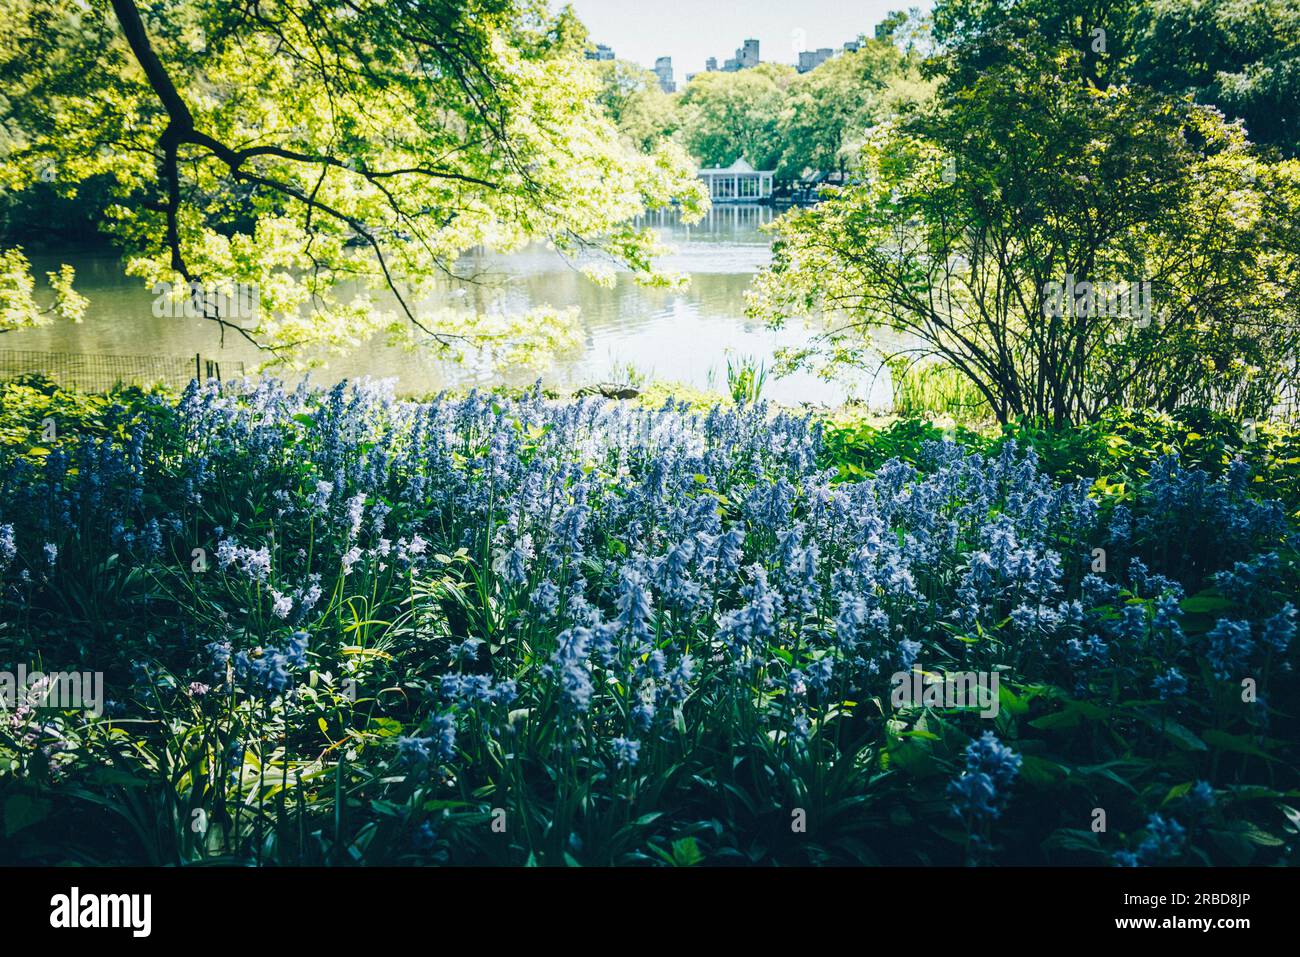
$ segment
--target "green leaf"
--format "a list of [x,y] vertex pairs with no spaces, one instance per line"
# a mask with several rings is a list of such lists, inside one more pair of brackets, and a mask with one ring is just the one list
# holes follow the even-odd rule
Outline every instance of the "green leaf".
[[17,794],[9,797],[5,802],[3,810],[5,838],[10,838],[21,830],[46,818],[50,809],[49,802],[38,800],[28,795]]
[[1061,711],[1034,719],[1029,722],[1031,726],[1044,730],[1073,728],[1085,721],[1098,721],[1105,720],[1109,713],[1107,709],[1088,702],[1070,700]]
[[1243,836],[1253,843],[1269,847],[1284,846],[1285,840],[1276,836],[1249,822],[1245,822],[1240,830]]
[[403,732],[403,727],[402,723],[392,718],[380,717],[375,717],[370,722],[369,729],[380,736],[385,737],[389,737],[399,735]]
[[1208,750],[1206,743],[1192,731],[1183,725],[1176,722],[1168,721],[1164,723],[1163,730],[1166,736],[1170,738],[1176,745],[1184,750],[1197,751],[1203,751]]
[[1083,852],[1096,855],[1100,854],[1104,855],[1104,851],[1100,845],[1098,835],[1089,830],[1081,829],[1059,828],[1050,835],[1043,843],[1043,848],[1054,848],[1066,851]]
[[1161,803],[1162,806],[1179,799],[1185,796],[1194,786],[1193,782],[1185,782],[1171,787]]
[[1024,698],[1019,697],[1004,684],[999,684],[1000,709],[1014,715],[1020,715],[1025,713],[1029,710],[1028,697]]
[[1196,595],[1185,598],[1180,603],[1180,607],[1185,614],[1209,614],[1236,607],[1236,603],[1231,600],[1216,594],[1202,592]]
[[1029,784],[1044,786],[1053,786],[1068,777],[1070,773],[1068,768],[1058,763],[1033,755],[1022,755],[1021,777]]
[[673,841],[673,862],[678,866],[693,866],[702,861],[703,856],[694,837],[688,837]]
[[1204,732],[1203,737],[1205,742],[1212,747],[1221,750],[1251,755],[1270,761],[1276,760],[1250,738],[1242,735],[1235,735],[1215,729],[1211,729]]

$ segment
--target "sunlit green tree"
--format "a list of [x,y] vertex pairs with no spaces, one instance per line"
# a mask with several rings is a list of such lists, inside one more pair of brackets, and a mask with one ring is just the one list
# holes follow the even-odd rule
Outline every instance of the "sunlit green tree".
[[[793,211],[779,221],[772,266],[756,279],[750,312],[775,324],[802,316],[825,322],[817,342],[789,358],[843,364],[868,362],[874,330],[889,329],[905,344],[896,352],[921,361],[941,361],[968,377],[1002,421],[1026,414],[1060,425],[1094,418],[1111,404],[1171,408],[1190,402],[1258,415],[1294,376],[1300,333],[1300,162],[1263,162],[1238,128],[1210,108],[1140,88],[1097,89],[1080,82],[1065,50],[1054,67],[1012,57],[905,123],[879,129],[868,144],[854,182],[812,209]],[[1097,307],[1081,285],[1150,283],[1149,310],[1130,302]],[[1078,302],[1061,303],[1066,285],[1078,291]]]
[[800,178],[805,170],[828,172],[842,171],[853,163],[870,130],[881,122],[894,117],[909,106],[928,97],[931,85],[920,77],[918,56],[906,56],[891,42],[872,40],[864,42],[862,48],[835,57],[791,81],[778,130],[781,142],[780,174],[787,179]]
[[1156,0],[1146,4],[1134,45],[1133,80],[1170,92],[1191,92],[1199,101],[1216,105],[1230,117],[1242,118],[1252,141],[1276,146],[1287,155],[1300,156],[1300,4],[1292,0]]
[[247,322],[207,309],[208,317],[283,359],[317,347],[350,348],[382,329],[449,349],[486,343],[513,356],[564,339],[560,314],[492,320],[424,305],[435,284],[455,275],[459,256],[477,245],[507,251],[543,239],[602,282],[623,266],[647,282],[669,281],[654,270],[655,237],[634,222],[642,212],[680,201],[688,218],[707,202],[681,149],[665,141],[646,154],[627,146],[597,101],[599,82],[584,55],[585,31],[568,9],[553,15],[544,0],[265,0],[251,5],[212,0],[11,0],[0,13],[0,111],[6,136],[0,147],[0,186],[16,191],[42,178],[71,196],[87,181],[108,182],[112,202],[103,212],[105,228],[129,257],[129,272],[170,289],[256,287],[258,315]]
[[598,100],[614,123],[635,148],[649,152],[680,129],[680,111],[676,103],[677,95],[665,93],[660,86],[657,75],[629,60],[600,61],[595,65],[601,84]]
[[959,87],[972,84],[983,72],[1005,61],[1009,50],[1035,50],[1043,63],[1056,62],[1053,53],[1063,47],[1079,54],[1066,62],[1082,81],[1099,88],[1134,82],[1173,95],[1193,94],[1198,102],[1216,106],[1231,119],[1243,119],[1252,142],[1274,146],[1289,156],[1300,155],[1300,5],[1293,0],[996,0],[938,0],[933,11],[934,35],[942,50],[937,62]]
[[702,166],[726,166],[742,156],[757,169],[775,169],[782,156],[780,121],[786,105],[789,87],[797,72],[790,66],[764,62],[758,66],[734,72],[708,72],[695,75],[681,95],[683,143]]

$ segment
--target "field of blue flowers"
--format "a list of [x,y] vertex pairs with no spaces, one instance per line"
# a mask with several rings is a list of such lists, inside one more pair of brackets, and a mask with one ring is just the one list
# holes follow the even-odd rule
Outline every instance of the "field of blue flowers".
[[[0,717],[0,858],[23,863],[506,864],[1271,864],[1291,861],[1300,823],[1296,674],[1297,531],[1293,520],[1238,460],[1217,475],[1158,456],[1138,484],[1115,494],[1043,471],[1033,450],[1006,441],[994,454],[939,440],[851,475],[829,462],[820,421],[760,407],[644,410],[608,400],[550,401],[539,393],[398,401],[382,386],[363,382],[322,391],[261,381],[193,386],[182,396],[122,394],[76,416],[45,416],[0,435],[0,667],[103,672],[103,714],[16,702]],[[895,675],[996,674],[996,708],[896,698]]]

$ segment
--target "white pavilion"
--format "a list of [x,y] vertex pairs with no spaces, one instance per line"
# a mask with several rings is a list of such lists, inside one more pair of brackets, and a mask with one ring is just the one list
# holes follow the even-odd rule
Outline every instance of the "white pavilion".
[[771,199],[774,170],[760,171],[753,168],[743,157],[739,157],[728,167],[701,168],[697,174],[708,186],[711,198],[714,203],[739,202],[763,202]]

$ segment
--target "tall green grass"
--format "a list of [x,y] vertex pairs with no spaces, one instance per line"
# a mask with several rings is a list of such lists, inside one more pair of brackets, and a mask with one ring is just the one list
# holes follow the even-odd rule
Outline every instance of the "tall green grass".
[[727,362],[727,377],[728,391],[736,405],[754,404],[760,401],[767,377],[766,363],[751,356],[742,356],[735,359],[728,355]]
[[899,416],[908,417],[947,415],[958,421],[967,423],[985,421],[992,418],[992,411],[983,395],[971,381],[952,366],[931,360],[911,360],[899,357],[885,362],[890,374],[892,391],[892,411]]

